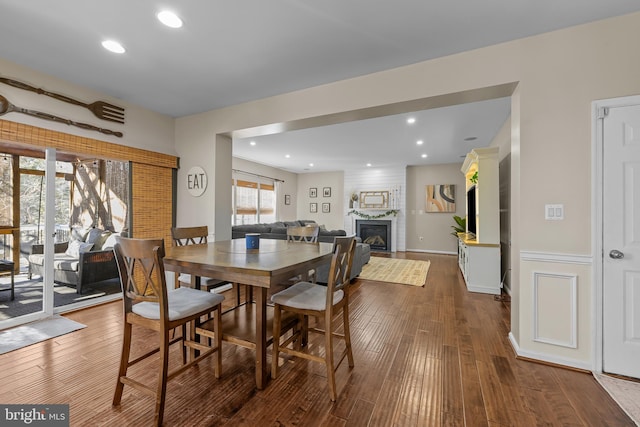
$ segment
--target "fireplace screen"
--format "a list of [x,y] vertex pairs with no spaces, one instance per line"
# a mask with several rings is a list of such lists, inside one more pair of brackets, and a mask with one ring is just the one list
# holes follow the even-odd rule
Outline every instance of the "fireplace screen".
[[358,236],[362,239],[363,243],[369,244],[372,250],[391,252],[391,221],[385,220],[356,220],[356,231]]

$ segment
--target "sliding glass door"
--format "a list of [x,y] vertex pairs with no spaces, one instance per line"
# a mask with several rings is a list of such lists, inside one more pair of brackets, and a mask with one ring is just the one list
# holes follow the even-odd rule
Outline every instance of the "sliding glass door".
[[[57,313],[88,306],[120,297],[121,291],[118,277],[103,280],[99,274],[92,280],[83,277],[83,285],[80,290],[72,278],[79,277],[79,259],[65,259],[71,242],[77,234],[87,235],[90,230],[103,229],[104,244],[108,236],[127,229],[130,219],[128,205],[130,189],[129,163],[99,159],[80,159],[74,155],[57,152],[52,149],[46,151],[46,158],[34,157],[42,154],[31,151],[28,156],[12,153],[0,154],[0,258],[14,265],[14,298],[7,292],[0,291],[0,329],[31,321]],[[3,271],[0,275],[0,290],[11,288],[11,274]],[[98,246],[94,245],[96,253],[84,259],[101,259]],[[76,273],[67,273],[75,264],[78,269]],[[51,245],[53,253],[49,254],[46,249]],[[79,231],[72,236],[72,230]]]

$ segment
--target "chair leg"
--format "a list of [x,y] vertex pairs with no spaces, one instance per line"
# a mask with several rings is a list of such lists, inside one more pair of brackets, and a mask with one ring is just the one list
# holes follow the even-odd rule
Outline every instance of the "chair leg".
[[124,327],[122,348],[120,365],[117,379],[117,383],[112,404],[115,406],[120,404],[123,392],[124,384],[121,380],[121,378],[126,376],[130,354],[132,330],[132,325],[125,320]]
[[240,286],[242,286],[238,283],[233,283],[233,285],[232,285],[235,291],[236,296],[235,297],[235,305],[237,308],[240,304],[240,293],[241,295]]
[[158,385],[156,395],[155,424],[157,427],[162,425],[165,402],[167,383],[169,351],[169,330],[161,331],[160,338],[160,371],[158,379]]
[[349,321],[348,302],[342,307],[343,313],[343,320],[345,343],[346,348],[349,367],[354,368],[354,362],[351,344],[350,331]]
[[216,359],[214,369],[214,374],[216,378],[220,378],[222,367],[222,308],[221,304],[219,304],[214,315],[215,316],[214,325],[215,344],[217,349],[216,352]]
[[309,316],[307,315],[301,315],[300,321],[301,323],[301,332],[300,345],[305,348],[308,344],[309,334]]
[[281,308],[277,303],[274,306],[273,331],[272,358],[272,366],[271,373],[272,379],[277,378],[278,365],[279,353],[279,348],[281,328]]
[[[182,357],[182,363],[183,365],[187,363],[187,348],[184,344],[184,340],[185,340],[187,335],[185,334],[187,333],[186,324],[181,325],[182,339],[181,345]],[[175,327],[173,330],[172,328],[172,333],[171,338],[173,338],[174,333],[175,335]]]
[[331,401],[336,401],[336,394],[335,373],[333,359],[333,338],[332,321],[331,310],[327,310],[325,316],[325,360],[327,372],[327,376],[330,398]]
[[253,300],[253,287],[248,285],[246,285],[246,291],[245,289],[246,295],[246,303],[251,303]]

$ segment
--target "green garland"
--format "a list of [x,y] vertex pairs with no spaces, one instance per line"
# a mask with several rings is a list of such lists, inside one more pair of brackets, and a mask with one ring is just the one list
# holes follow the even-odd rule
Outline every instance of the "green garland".
[[348,215],[354,214],[360,217],[371,220],[371,219],[375,219],[384,217],[392,215],[396,217],[399,211],[399,210],[392,209],[380,214],[376,215],[370,215],[354,210],[348,211]]

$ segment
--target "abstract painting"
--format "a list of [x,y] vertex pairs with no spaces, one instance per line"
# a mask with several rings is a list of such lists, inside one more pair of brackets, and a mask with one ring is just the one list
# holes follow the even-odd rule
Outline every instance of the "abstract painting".
[[441,184],[437,185],[426,185],[426,212],[456,212],[455,203],[455,185],[451,184]]

